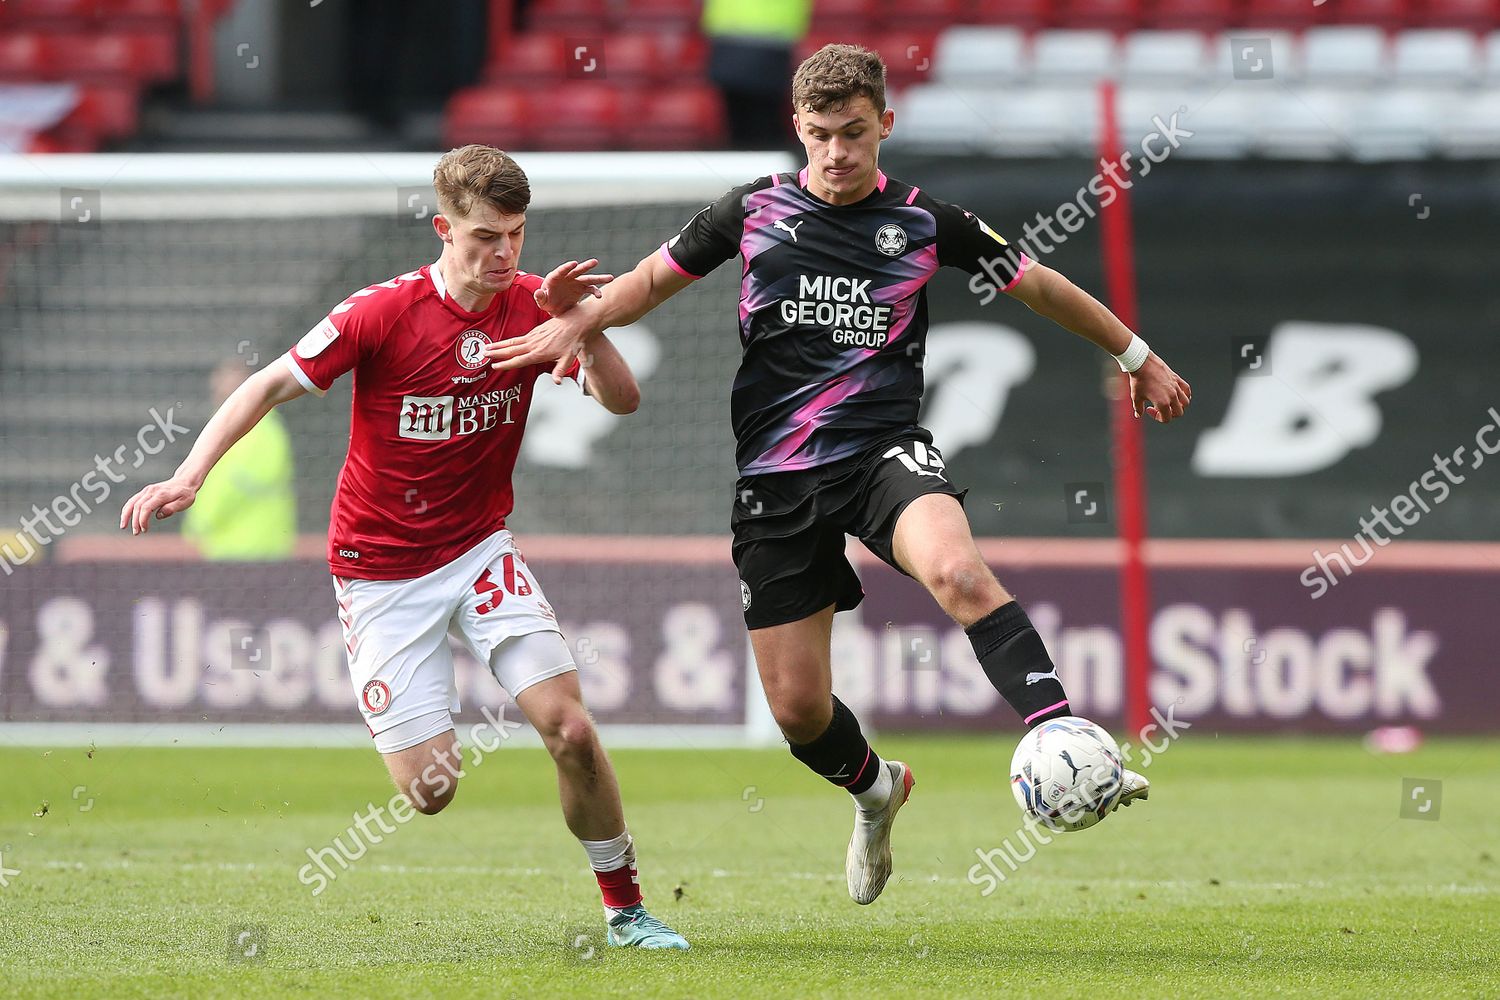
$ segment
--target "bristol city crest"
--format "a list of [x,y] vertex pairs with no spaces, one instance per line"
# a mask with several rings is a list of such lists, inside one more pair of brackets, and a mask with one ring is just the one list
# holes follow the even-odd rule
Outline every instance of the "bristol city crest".
[[465,331],[456,343],[456,354],[458,362],[465,368],[471,370],[477,370],[485,365],[486,359],[483,352],[490,342],[486,334],[478,329]]
[[376,679],[370,681],[363,687],[362,700],[367,710],[373,715],[378,715],[384,712],[389,706],[391,702],[391,693],[387,684],[380,680]]

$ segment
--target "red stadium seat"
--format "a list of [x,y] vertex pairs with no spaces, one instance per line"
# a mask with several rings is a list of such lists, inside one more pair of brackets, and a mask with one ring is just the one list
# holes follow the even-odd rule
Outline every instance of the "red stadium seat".
[[1036,29],[1052,22],[1051,0],[975,0],[970,16],[973,23],[983,25],[1011,25],[1027,29]]
[[112,19],[149,19],[174,20],[182,17],[181,0],[97,0],[100,16]]
[[696,30],[701,18],[701,8],[699,0],[629,0],[615,7],[614,22],[617,28],[636,30],[654,30],[689,31]]
[[527,15],[527,25],[532,30],[547,30],[587,36],[601,36],[609,31],[611,20],[611,6],[607,0],[538,0],[530,8]]
[[1259,27],[1297,29],[1330,21],[1329,10],[1334,4],[1315,6],[1308,0],[1248,0],[1244,13],[1244,27]]
[[604,70],[608,79],[629,82],[699,80],[705,75],[708,46],[700,34],[681,32],[626,32],[606,37],[604,44]]
[[1405,27],[1409,22],[1411,12],[1409,0],[1338,0],[1330,5],[1333,20],[1346,24],[1372,25],[1390,30]]
[[1057,23],[1068,28],[1122,30],[1136,27],[1141,20],[1140,0],[1058,0],[1054,15]]
[[823,33],[842,33],[868,34],[884,19],[884,12],[880,0],[815,0],[811,22],[811,30]]
[[488,87],[480,86],[459,91],[449,100],[445,110],[444,141],[451,147],[475,143],[483,143],[511,149],[526,148],[531,142],[529,131],[533,116],[529,91],[512,87]]
[[1412,23],[1424,27],[1456,27],[1487,30],[1500,28],[1500,0],[1415,0],[1416,6]]
[[73,34],[57,41],[57,70],[69,78],[95,79],[102,78],[128,79],[146,82],[162,82],[178,77],[180,63],[175,30],[167,30],[106,32],[83,35]]
[[644,114],[631,116],[640,124],[626,131],[626,146],[637,149],[688,150],[723,148],[726,137],[725,113],[720,96],[716,89],[705,83],[655,92],[646,98]]
[[33,31],[8,31],[0,37],[0,80],[17,81],[48,79],[53,77],[55,36]]
[[26,22],[46,22],[59,26],[70,26],[95,16],[100,5],[99,0],[6,0],[4,6],[16,20]]
[[76,127],[106,138],[116,138],[129,135],[137,131],[139,115],[139,95],[134,87],[91,86],[84,88],[78,105],[62,124],[68,127]]
[[1243,4],[1238,0],[1147,0],[1142,19],[1148,27],[1167,29],[1191,29],[1214,31],[1229,27],[1238,27],[1243,18],[1242,12]]
[[552,150],[595,150],[616,148],[631,123],[624,121],[623,111],[637,102],[638,97],[609,82],[601,81],[569,81],[534,95],[532,133],[536,148]]
[[527,32],[510,37],[499,53],[493,54],[486,70],[486,78],[505,83],[533,83],[559,80],[566,76],[569,65],[568,43],[563,35],[551,32]]
[[967,19],[969,4],[964,0],[887,0],[880,17],[882,26],[892,30],[900,28],[938,30],[963,22]]
[[887,84],[892,87],[902,87],[925,80],[931,75],[937,34],[935,30],[913,29],[886,31],[872,39],[874,49],[882,56],[887,68]]

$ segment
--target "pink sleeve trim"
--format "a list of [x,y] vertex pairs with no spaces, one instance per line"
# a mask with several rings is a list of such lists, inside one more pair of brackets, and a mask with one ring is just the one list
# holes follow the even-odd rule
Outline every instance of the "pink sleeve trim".
[[773,183],[773,187],[779,187],[781,183],[780,177],[779,173],[773,173],[771,176]]
[[667,248],[667,244],[663,243],[659,250],[660,255],[673,270],[682,276],[692,280],[698,280],[703,276],[692,274],[683,268],[672,256]]
[[919,194],[921,189],[914,187],[906,200],[906,205],[911,205]]
[[1008,293],[1021,279],[1032,262],[1024,252],[1020,257],[1020,266],[1015,277],[1001,290]]

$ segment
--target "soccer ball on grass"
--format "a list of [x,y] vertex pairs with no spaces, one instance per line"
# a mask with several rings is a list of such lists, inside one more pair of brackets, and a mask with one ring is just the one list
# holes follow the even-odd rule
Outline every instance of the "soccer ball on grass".
[[1048,720],[1023,736],[1011,761],[1011,788],[1023,812],[1056,832],[1072,832],[1094,826],[1116,807],[1123,789],[1121,755],[1117,744],[1105,730],[1087,719],[1071,716]]

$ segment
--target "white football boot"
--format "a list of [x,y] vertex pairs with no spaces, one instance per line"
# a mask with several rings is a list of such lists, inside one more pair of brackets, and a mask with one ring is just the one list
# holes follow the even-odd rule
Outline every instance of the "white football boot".
[[854,828],[846,855],[846,875],[849,894],[854,901],[862,905],[869,905],[881,894],[892,872],[891,829],[896,814],[909,797],[915,781],[912,771],[906,764],[893,760],[884,762],[892,777],[892,795],[883,807],[868,811],[856,805]]
[[1122,769],[1122,791],[1117,801],[1115,808],[1131,805],[1135,800],[1148,800],[1150,787],[1149,782],[1144,775],[1127,769]]

